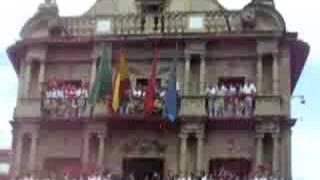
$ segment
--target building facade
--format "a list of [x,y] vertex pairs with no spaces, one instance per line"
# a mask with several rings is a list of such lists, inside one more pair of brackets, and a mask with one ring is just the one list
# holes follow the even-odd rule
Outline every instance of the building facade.
[[[291,179],[291,129],[295,122],[290,116],[290,99],[307,57],[310,46],[298,39],[297,33],[287,32],[283,16],[276,10],[273,0],[254,0],[240,10],[227,10],[216,0],[98,0],[85,14],[74,17],[61,17],[55,1],[46,0],[39,8],[37,13],[23,26],[21,33],[21,39],[8,49],[8,55],[18,75],[19,83],[17,104],[12,124],[13,128],[12,159],[12,175],[17,176],[28,172],[41,173],[45,171],[62,173],[66,169],[76,169],[87,170],[91,168],[106,169],[121,174],[135,171],[138,178],[148,171],[158,171],[163,177],[169,170],[182,176],[189,173],[212,172],[223,167],[242,177],[247,176],[259,166],[267,167],[275,175]],[[177,60],[177,87],[179,91],[179,104],[177,120],[171,124],[158,114],[146,117],[136,107],[131,113],[119,114],[109,112],[106,103],[98,103],[93,112],[85,94],[83,100],[76,96],[69,99],[65,96],[53,95],[48,92],[53,89],[60,90],[66,94],[66,90],[88,89],[88,94],[95,81],[101,54],[102,44],[108,51],[108,59],[112,59],[112,70],[116,69],[120,47],[126,50],[129,69],[129,75],[132,89],[145,85],[150,76],[155,41],[159,52],[159,62],[156,76],[159,87],[166,85],[173,60]],[[249,82],[255,84],[256,90],[249,112],[243,114],[246,101],[236,95],[226,98],[225,93],[212,98],[207,96],[206,89],[211,85],[223,85],[228,88],[241,86]],[[210,114],[209,105],[214,105],[214,113]]]
[[10,160],[11,155],[11,151],[6,149],[0,149],[0,179],[3,180],[9,179]]

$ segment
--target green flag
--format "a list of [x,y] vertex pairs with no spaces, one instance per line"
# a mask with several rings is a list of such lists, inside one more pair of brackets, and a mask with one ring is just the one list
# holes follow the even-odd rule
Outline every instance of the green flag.
[[94,106],[97,102],[105,100],[106,95],[112,93],[112,76],[111,65],[110,67],[111,62],[109,58],[109,51],[104,47],[103,46],[102,55],[100,59],[99,65],[95,81],[90,93],[89,100],[90,103]]

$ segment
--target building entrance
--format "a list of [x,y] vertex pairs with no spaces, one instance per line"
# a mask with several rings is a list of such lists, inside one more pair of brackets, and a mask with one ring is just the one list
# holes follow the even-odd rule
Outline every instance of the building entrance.
[[75,176],[79,175],[81,171],[81,163],[80,159],[76,158],[49,158],[44,161],[44,169],[51,174],[53,173],[54,176],[56,176],[56,179],[63,178],[63,175],[66,173],[70,173],[70,175]]
[[246,159],[211,159],[209,163],[209,172],[216,178],[221,178],[225,177],[227,178],[231,176],[235,177],[235,176],[239,177],[240,180],[244,180],[248,178],[250,172],[251,166],[251,161]]
[[142,180],[146,178],[144,177],[148,177],[148,179],[151,179],[152,176],[155,172],[159,174],[160,178],[164,177],[163,176],[164,166],[164,160],[161,158],[125,158],[123,161],[123,171],[125,175],[125,176],[129,176],[130,173],[133,173],[135,177],[135,179]]

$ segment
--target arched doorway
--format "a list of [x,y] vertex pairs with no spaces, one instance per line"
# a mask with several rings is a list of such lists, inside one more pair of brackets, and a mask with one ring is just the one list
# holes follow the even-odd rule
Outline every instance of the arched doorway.
[[216,178],[223,176],[227,176],[228,177],[232,176],[236,176],[240,178],[240,180],[244,180],[244,179],[248,178],[249,174],[251,170],[251,161],[247,159],[237,158],[219,158],[217,159],[211,159],[209,163],[209,173],[213,175]]
[[159,177],[163,177],[164,169],[164,159],[160,158],[124,158],[122,164],[123,171],[125,176],[127,176],[131,173],[133,173],[135,177],[135,179],[142,180],[147,176],[150,178],[148,178],[149,180],[152,176],[152,174],[156,172],[157,173],[161,176]]

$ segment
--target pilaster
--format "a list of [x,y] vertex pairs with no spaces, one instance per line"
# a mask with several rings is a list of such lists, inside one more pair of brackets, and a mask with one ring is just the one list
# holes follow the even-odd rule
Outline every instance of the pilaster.
[[256,69],[257,73],[256,75],[257,79],[256,78],[257,90],[258,94],[261,94],[263,91],[262,85],[263,83],[263,56],[259,54],[258,57],[256,65]]
[[201,60],[200,65],[200,89],[199,87],[200,91],[200,94],[203,95],[205,94],[206,84],[206,58],[204,54],[201,54],[200,56]]
[[264,159],[263,154],[263,141],[264,135],[263,133],[260,133],[256,134],[257,145],[256,152],[256,167],[261,166],[259,165],[263,165],[263,160],[264,162],[263,157]]
[[98,136],[99,145],[98,150],[97,165],[98,168],[103,169],[104,167],[103,168],[104,162],[104,157],[105,147],[105,143],[106,135],[103,133],[99,133]]
[[25,67],[24,86],[23,91],[24,89],[23,97],[26,98],[29,96],[30,86],[31,81],[32,69],[32,64],[33,60],[30,58],[28,59],[26,59],[25,63]]
[[197,162],[196,167],[198,175],[200,176],[202,171],[203,171],[203,166],[202,168],[203,162],[203,153],[204,137],[204,133],[202,132],[196,134],[197,142]]
[[180,142],[180,160],[179,158],[180,162],[179,164],[180,170],[180,177],[185,177],[186,175],[186,160],[187,146],[187,142],[188,134],[186,133],[181,133],[179,134]]
[[190,84],[190,70],[191,56],[190,54],[186,54],[185,57],[185,64],[184,79],[184,87],[183,85],[184,90],[184,94],[187,95],[191,92],[189,92]]
[[36,160],[37,148],[39,136],[39,135],[37,130],[35,131],[30,134],[31,142],[29,158],[29,169],[31,172],[36,170],[35,163],[36,165]]
[[272,75],[273,85],[273,95],[279,95],[279,81],[280,83],[279,78],[279,54],[277,53],[272,53],[273,59],[272,67],[273,71]]

